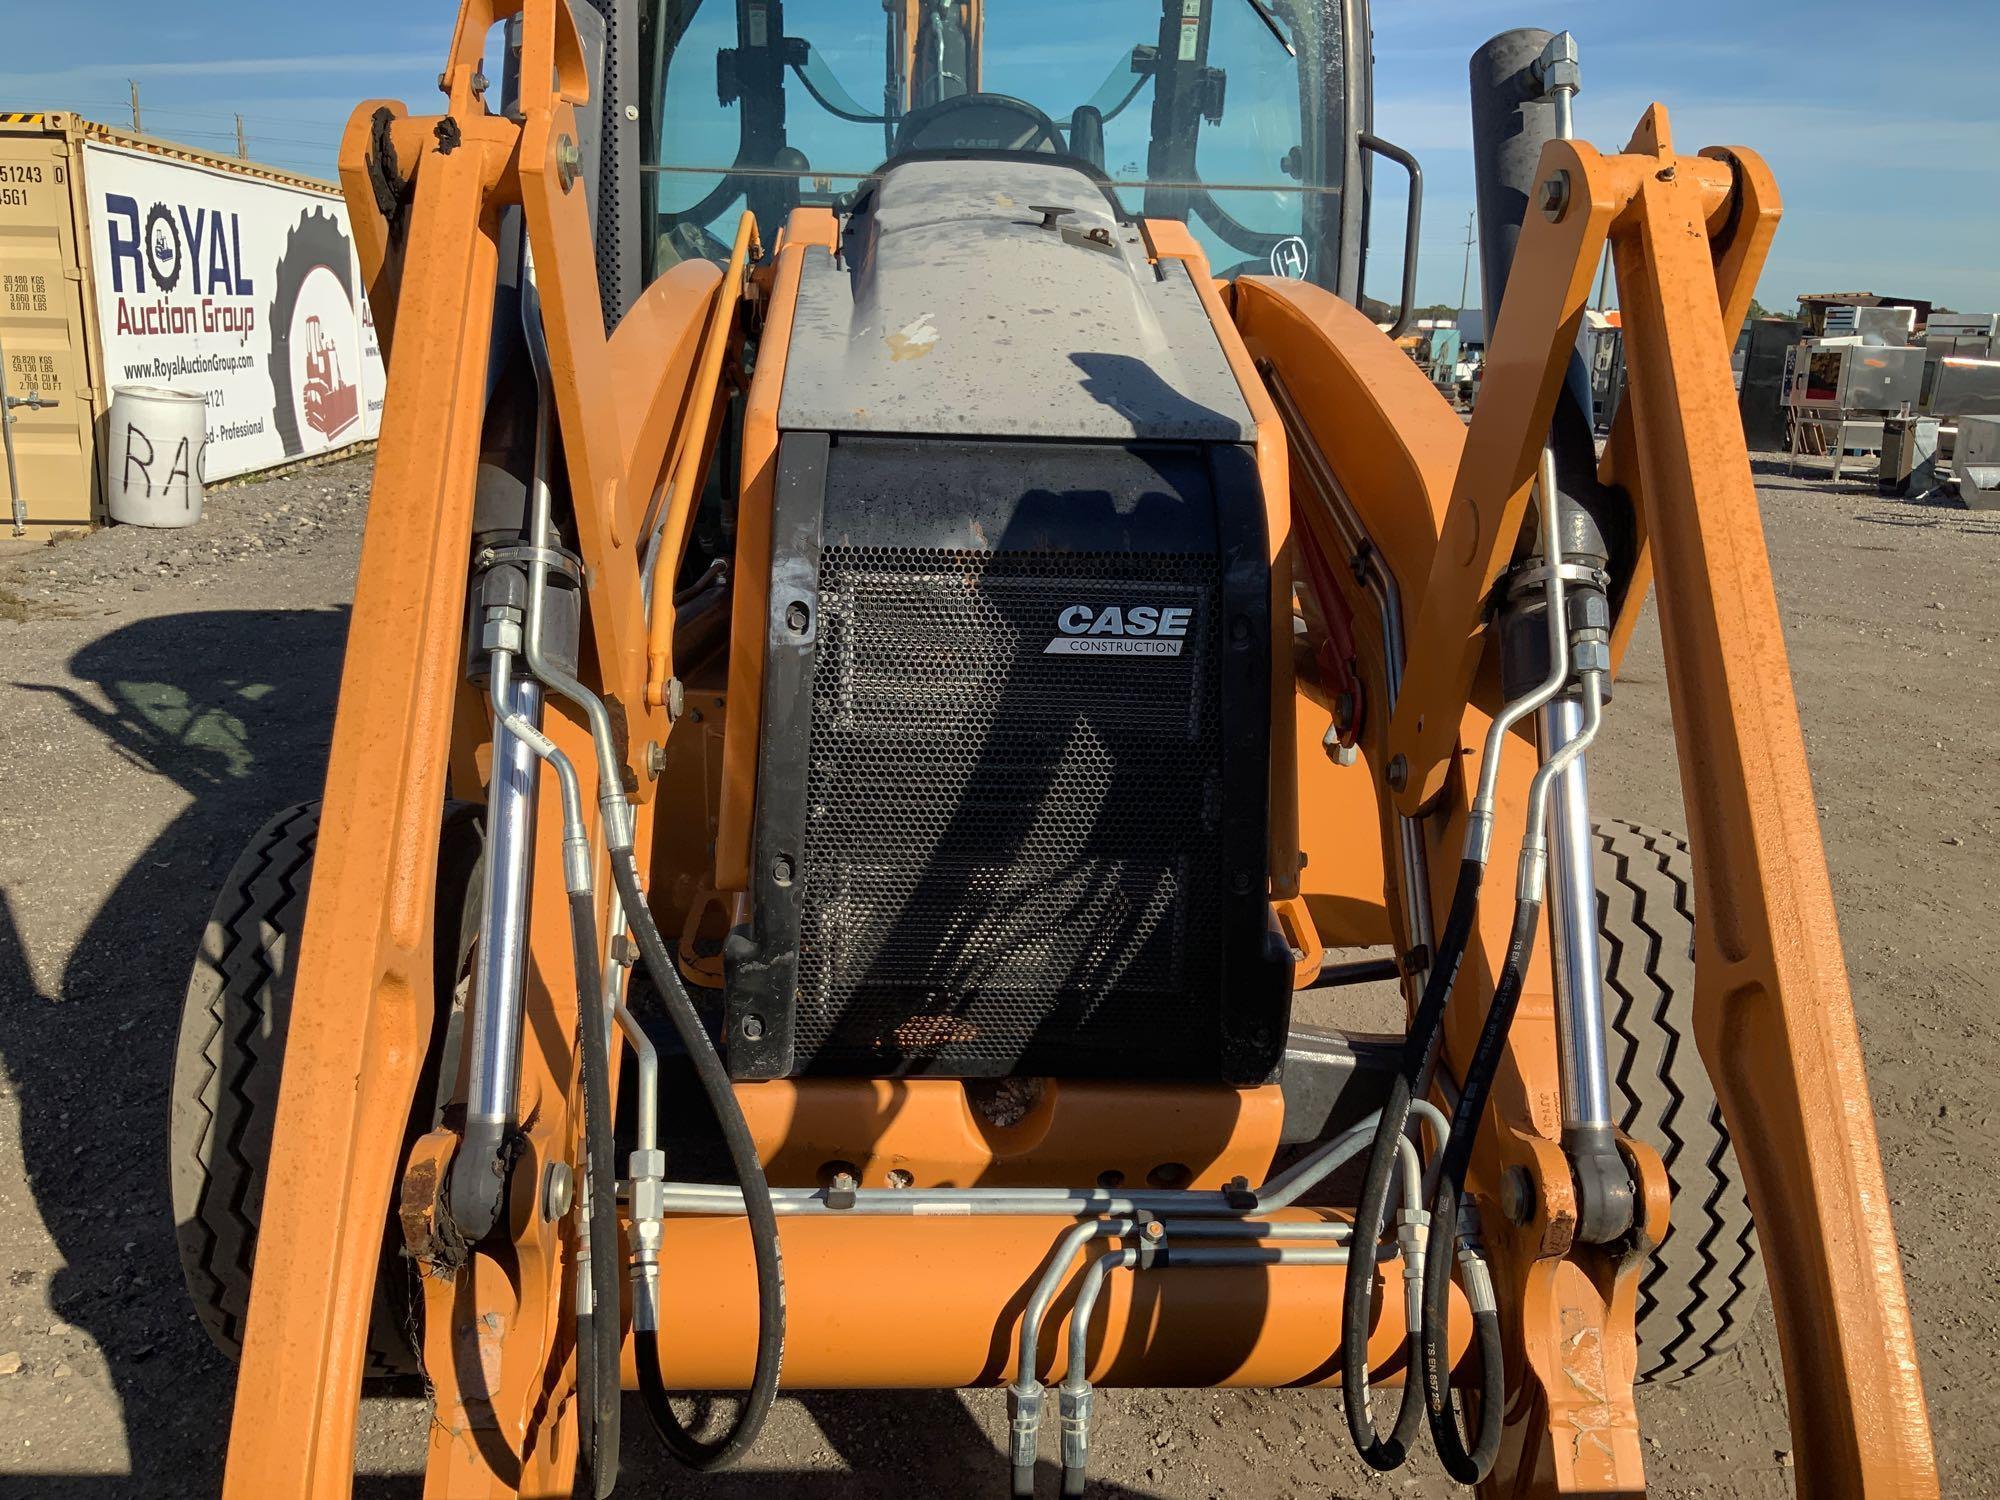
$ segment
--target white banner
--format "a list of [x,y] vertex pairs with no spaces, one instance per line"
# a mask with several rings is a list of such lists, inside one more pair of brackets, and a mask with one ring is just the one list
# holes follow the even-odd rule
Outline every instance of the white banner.
[[385,376],[342,201],[338,197],[120,147],[86,143],[85,175],[101,337],[108,386],[154,386],[203,394],[208,438],[196,472],[210,482],[338,448],[377,435]]

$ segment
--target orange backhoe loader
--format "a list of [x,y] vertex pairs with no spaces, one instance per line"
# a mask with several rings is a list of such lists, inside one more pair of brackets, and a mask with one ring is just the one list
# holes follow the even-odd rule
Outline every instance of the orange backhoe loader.
[[[346,128],[340,172],[390,379],[324,800],[278,814],[232,873],[191,982],[176,1081],[175,1182],[190,1289],[209,1329],[242,1357],[225,1492],[236,1500],[330,1500],[350,1493],[363,1378],[421,1369],[432,1399],[427,1496],[611,1494],[626,1389],[675,1459],[711,1471],[747,1450],[780,1388],[1005,1386],[1012,1491],[1030,1496],[1048,1460],[1083,1493],[1100,1386],[1315,1386],[1379,1470],[1428,1445],[1451,1476],[1492,1496],[1643,1494],[1634,1382],[1689,1376],[1727,1346],[1769,1284],[1803,1494],[1923,1497],[1938,1492],[1902,1279],[1728,356],[1780,213],[1772,176],[1749,149],[1677,150],[1657,104],[1613,152],[1573,138],[1578,51],[1566,33],[1505,32],[1471,62],[1489,344],[1469,425],[1395,346],[1412,317],[1420,168],[1373,130],[1366,0],[1133,0],[1097,7],[945,0],[463,0],[436,114],[371,100]],[[1589,754],[1646,594],[1658,600],[1688,834],[1593,818]],[[1606,249],[1616,269],[1630,382],[1600,449],[1575,338]],[[1409,176],[1399,304],[1364,293],[1376,167]],[[1401,987],[1399,1034],[1307,1024],[1368,980]],[[730,1395],[721,1431],[697,1428],[682,1393]]]

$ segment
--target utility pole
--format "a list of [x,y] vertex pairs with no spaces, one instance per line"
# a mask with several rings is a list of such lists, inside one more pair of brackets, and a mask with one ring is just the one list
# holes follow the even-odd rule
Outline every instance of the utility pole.
[[1600,278],[1596,304],[1596,311],[1605,312],[1609,280],[1612,268],[1610,247],[1607,243],[1604,253],[1603,266]]
[[140,103],[139,86],[136,80],[128,80],[130,88],[130,99],[132,123],[132,129],[135,134],[142,133],[142,127]]
[[238,113],[235,116],[236,145],[238,158],[247,161],[249,158],[245,136],[242,114]]
[[1464,260],[1462,270],[1461,293],[1458,303],[1458,311],[1461,318],[1465,309],[1469,286],[1469,277],[1470,255],[1474,242],[1475,211],[1469,211],[1466,231]]

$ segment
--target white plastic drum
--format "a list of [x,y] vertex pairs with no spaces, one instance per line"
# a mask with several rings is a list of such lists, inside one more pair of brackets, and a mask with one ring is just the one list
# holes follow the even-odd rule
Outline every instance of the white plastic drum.
[[202,460],[206,439],[206,400],[202,393],[129,385],[115,389],[108,419],[107,505],[112,521],[151,527],[186,527],[200,521],[203,508]]

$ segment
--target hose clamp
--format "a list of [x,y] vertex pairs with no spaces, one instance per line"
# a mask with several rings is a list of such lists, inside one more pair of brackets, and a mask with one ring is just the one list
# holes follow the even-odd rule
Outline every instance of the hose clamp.
[[1168,1254],[1165,1225],[1151,1212],[1141,1210],[1135,1216],[1135,1226],[1138,1242],[1136,1270],[1145,1271],[1167,1264]]
[[475,569],[481,571],[508,564],[530,565],[540,563],[561,574],[580,588],[584,581],[583,568],[580,560],[565,550],[522,542],[481,549],[474,559]]
[[[1540,589],[1550,577],[1552,570],[1548,564],[1537,558],[1523,564],[1507,576],[1507,593],[1510,600]],[[1605,570],[1587,565],[1563,561],[1554,566],[1553,575],[1567,583],[1591,587],[1608,592],[1611,584],[1610,575]]]

